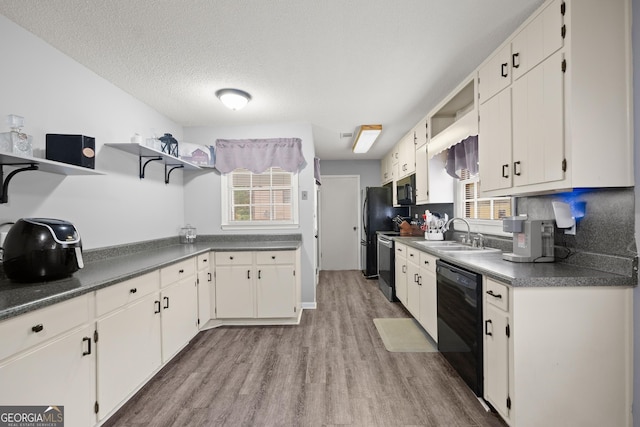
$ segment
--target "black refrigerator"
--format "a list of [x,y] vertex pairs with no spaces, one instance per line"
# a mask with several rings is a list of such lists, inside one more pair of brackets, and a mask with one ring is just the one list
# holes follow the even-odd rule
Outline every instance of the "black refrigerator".
[[363,233],[361,242],[362,248],[362,270],[365,277],[373,279],[377,277],[377,231],[393,231],[394,228],[392,219],[398,215],[406,216],[408,213],[408,208],[404,207],[400,208],[393,208],[392,188],[388,187],[367,187],[364,192],[363,198],[362,221],[362,229]]

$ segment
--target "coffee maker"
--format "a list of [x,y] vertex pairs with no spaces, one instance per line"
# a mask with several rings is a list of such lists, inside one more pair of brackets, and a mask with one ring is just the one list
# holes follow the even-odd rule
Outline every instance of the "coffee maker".
[[508,217],[503,219],[503,231],[513,233],[513,253],[503,253],[503,259],[514,262],[554,262],[554,220],[532,220],[527,218],[527,216],[517,216],[515,217]]

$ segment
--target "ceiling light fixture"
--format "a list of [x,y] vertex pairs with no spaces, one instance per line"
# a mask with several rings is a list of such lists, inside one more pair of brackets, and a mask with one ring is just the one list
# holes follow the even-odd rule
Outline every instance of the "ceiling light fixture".
[[224,88],[226,89],[221,89],[215,92],[215,94],[221,101],[226,107],[232,110],[239,110],[245,107],[251,99],[250,94],[242,90],[229,88]]
[[373,144],[376,139],[382,131],[382,125],[363,125],[358,128],[357,132],[352,149],[353,153],[366,153],[370,148]]

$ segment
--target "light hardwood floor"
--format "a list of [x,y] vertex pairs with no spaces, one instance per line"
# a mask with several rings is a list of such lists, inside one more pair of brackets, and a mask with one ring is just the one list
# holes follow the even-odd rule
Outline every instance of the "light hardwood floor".
[[300,326],[223,327],[199,333],[186,348],[108,421],[107,426],[328,426],[336,425],[377,426],[505,426],[496,415],[486,412],[476,398],[439,353],[390,353],[385,348],[371,319],[381,317],[409,317],[401,304],[387,301],[377,287],[377,281],[364,279],[359,271],[322,271],[317,291],[317,310],[304,310]]

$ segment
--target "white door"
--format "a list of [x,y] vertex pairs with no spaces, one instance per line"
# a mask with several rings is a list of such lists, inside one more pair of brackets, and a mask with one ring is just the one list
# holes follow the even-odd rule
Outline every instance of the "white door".
[[360,270],[359,260],[360,242],[360,187],[359,176],[345,175],[335,176],[322,176],[322,185],[320,189],[321,206],[320,215],[320,224],[321,270]]

